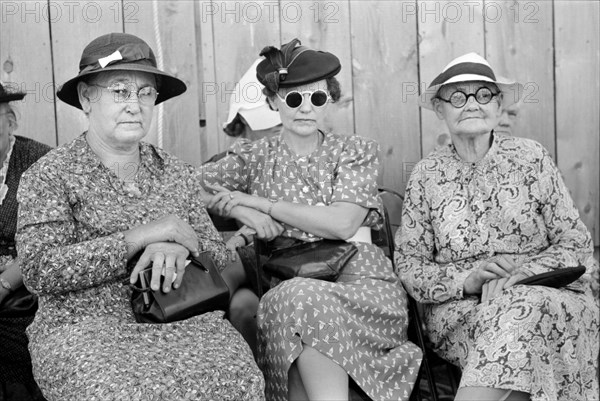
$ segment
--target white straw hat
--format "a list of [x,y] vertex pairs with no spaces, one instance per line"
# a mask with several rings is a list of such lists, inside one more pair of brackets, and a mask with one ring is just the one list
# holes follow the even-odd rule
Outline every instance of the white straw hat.
[[503,94],[502,105],[507,107],[519,101],[523,92],[523,86],[517,82],[495,74],[488,62],[482,57],[475,53],[468,53],[451,61],[437,77],[433,80],[428,88],[420,97],[419,102],[419,106],[429,109],[433,109],[432,102],[436,96],[439,89],[444,85],[452,83],[475,81],[491,82],[497,85],[500,90]]
[[264,87],[256,78],[256,67],[262,59],[262,58],[256,60],[235,86],[230,102],[230,106],[227,121],[222,125],[225,129],[235,118],[238,113],[243,117],[251,129],[255,131],[270,128],[281,124],[279,113],[271,110],[262,91]]

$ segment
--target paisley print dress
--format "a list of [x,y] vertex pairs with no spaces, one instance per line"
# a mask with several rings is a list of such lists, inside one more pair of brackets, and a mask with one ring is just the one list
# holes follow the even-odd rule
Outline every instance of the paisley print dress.
[[170,324],[136,324],[129,301],[131,294],[126,258],[127,248],[123,232],[171,213],[188,222],[198,234],[200,249],[209,251],[218,265],[223,269],[227,256],[225,246],[204,210],[193,168],[149,144],[140,143],[140,167],[134,177],[134,185],[127,185],[99,161],[82,136],[51,152],[31,167],[23,176],[18,195],[20,203],[17,242],[25,284],[29,290],[39,295],[39,309],[28,331],[35,379],[48,400],[252,400],[264,400],[264,380],[245,341],[218,311]]
[[[493,144],[485,157],[476,163],[463,162],[451,144],[435,151],[415,166],[406,191],[402,225],[396,236],[397,246],[396,259],[400,277],[411,294],[425,305],[427,330],[440,355],[463,369],[461,386],[478,386],[517,390],[531,394],[531,400],[598,400],[599,310],[591,291],[592,277],[596,277],[598,266],[592,257],[593,249],[591,237],[581,220],[558,170],[547,151],[535,141],[494,134]],[[586,274],[567,288],[556,289],[539,286],[515,285],[488,302],[480,302],[478,297],[463,294],[464,279],[483,262],[503,253],[515,258],[519,266],[518,271],[530,275],[581,264],[587,267]]]
[[[345,268],[341,277],[334,283],[311,279],[297,278],[283,282],[266,293],[261,300],[258,314],[259,334],[259,364],[265,375],[267,400],[287,400],[288,369],[307,344],[330,358],[345,369],[353,380],[374,400],[408,400],[418,372],[421,358],[421,349],[407,340],[407,298],[393,271],[391,262],[376,245],[356,242],[358,253]],[[363,225],[370,226],[379,222],[377,190],[378,147],[376,143],[362,138],[325,134],[323,144],[309,155],[298,157],[280,137],[236,144],[228,156],[216,163],[202,166],[203,179],[208,183],[218,183],[231,190],[237,190],[274,200],[282,200],[310,205],[329,205],[334,202],[350,202],[372,209]],[[286,224],[284,235],[308,241],[318,238]]]

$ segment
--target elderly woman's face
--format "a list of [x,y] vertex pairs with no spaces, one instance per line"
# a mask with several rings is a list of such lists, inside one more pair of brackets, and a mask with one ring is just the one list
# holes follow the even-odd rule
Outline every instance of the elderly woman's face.
[[[110,71],[97,74],[86,83],[81,83],[79,88],[80,100],[84,111],[88,112],[90,131],[94,133],[109,144],[117,147],[130,145],[138,143],[147,133],[151,125],[154,103],[141,101],[136,91],[149,87],[156,89],[156,82],[153,74],[141,72],[119,71]],[[118,93],[105,88],[125,88],[132,92],[128,99],[120,99]]]
[[[281,88],[277,96],[274,97],[274,103],[279,112],[284,132],[286,131],[296,135],[304,136],[308,136],[315,133],[325,117],[329,102],[329,100],[322,106],[315,106],[311,100],[311,93],[318,90],[328,92],[327,84],[325,80],[321,80],[313,83],[291,88]],[[294,91],[303,93],[303,100],[299,107],[294,108],[287,105],[285,99],[287,94]]]
[[442,87],[438,92],[437,96],[448,101],[455,92],[460,91],[469,96],[465,104],[461,107],[456,107],[450,103],[439,99],[434,99],[434,110],[439,118],[444,120],[450,132],[451,136],[474,136],[488,133],[497,126],[501,114],[500,95],[493,96],[488,104],[482,104],[477,101],[474,94],[482,88],[486,88],[490,90],[492,94],[498,94],[499,90],[494,84],[483,82],[462,82],[464,83],[449,84]]

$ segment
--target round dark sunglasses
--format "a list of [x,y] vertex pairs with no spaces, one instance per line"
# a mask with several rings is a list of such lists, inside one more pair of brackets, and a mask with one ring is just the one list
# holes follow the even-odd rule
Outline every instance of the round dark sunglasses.
[[315,91],[290,91],[283,97],[278,94],[277,95],[281,100],[285,102],[288,107],[293,108],[297,108],[301,106],[304,101],[304,94],[310,94],[310,100],[313,106],[317,107],[321,107],[325,105],[330,98],[330,96],[325,90],[319,89]]
[[467,94],[462,91],[458,90],[452,93],[449,99],[445,99],[441,97],[437,98],[441,100],[451,104],[454,108],[459,108],[463,107],[471,96],[475,98],[478,103],[484,105],[489,103],[493,98],[493,97],[498,95],[498,93],[493,93],[489,88],[485,87],[481,87],[473,94]]

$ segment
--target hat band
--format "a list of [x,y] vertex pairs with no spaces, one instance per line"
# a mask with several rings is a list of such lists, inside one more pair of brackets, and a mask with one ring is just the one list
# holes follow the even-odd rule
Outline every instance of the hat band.
[[454,76],[467,74],[484,76],[493,80],[493,81],[497,81],[495,75],[492,69],[488,66],[484,64],[478,63],[460,63],[453,66],[449,68],[436,77],[429,87],[433,87],[444,83]]
[[[151,55],[150,48],[146,45],[138,43],[122,45],[109,56],[103,56],[95,55],[81,58],[80,63],[80,73],[103,68],[116,63],[128,63],[141,61],[145,61],[156,68],[156,64]],[[102,66],[99,62],[104,59],[108,61]]]

